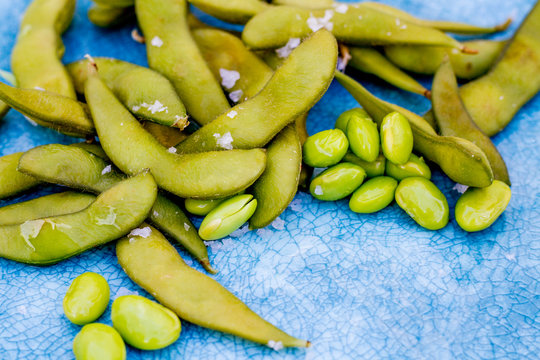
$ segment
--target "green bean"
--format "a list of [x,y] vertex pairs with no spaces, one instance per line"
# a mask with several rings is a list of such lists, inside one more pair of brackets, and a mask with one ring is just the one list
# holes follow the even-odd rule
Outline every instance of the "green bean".
[[192,4],[204,12],[224,21],[233,23],[244,24],[256,14],[266,10],[269,6],[265,1],[261,0],[187,0]]
[[76,360],[94,360],[98,359],[103,360],[126,360],[126,348],[122,338],[115,329],[107,325],[98,323],[92,323],[84,326],[74,339],[73,346],[73,350]]
[[370,119],[369,115],[364,109],[360,108],[353,108],[342,113],[338,118],[335,123],[334,127],[344,132],[345,134],[347,131],[347,127],[350,120],[354,117],[366,118]]
[[456,79],[449,61],[444,61],[433,79],[433,96],[432,100],[434,116],[441,134],[445,136],[452,136],[461,137],[475,143],[486,155],[493,171],[494,179],[503,181],[510,185],[509,175],[504,161],[497,149],[488,136],[479,129],[471,118],[461,100]]
[[524,22],[509,43],[498,61],[487,74],[461,87],[460,94],[465,106],[475,123],[487,136],[493,136],[504,128],[511,120],[520,108],[532,98],[540,90],[540,36],[540,3],[536,3]]
[[455,211],[455,215],[458,225],[463,229],[469,232],[481,231],[491,226],[504,211],[509,203],[511,196],[511,192],[510,187],[501,181],[495,180],[492,185],[484,188],[470,188],[457,200]]
[[[186,110],[171,83],[164,76],[150,69],[115,59],[98,57],[92,59],[98,67],[101,78],[119,99],[133,114],[139,118],[182,129],[188,124]],[[77,93],[84,94],[84,85],[88,77],[89,69],[88,60],[81,60],[67,65],[67,69],[74,83]]]
[[17,168],[20,157],[24,154],[22,152],[18,152],[0,157],[0,199],[10,197],[32,188],[38,185],[40,181],[30,176],[20,173]]
[[292,38],[304,38],[313,32],[323,28],[329,29],[340,42],[353,45],[376,45],[399,44],[434,45],[453,47],[464,52],[471,51],[454,39],[437,30],[405,22],[396,21],[396,17],[369,8],[358,6],[349,6],[344,13],[332,10],[312,10],[282,6],[278,6],[265,11],[253,17],[246,25],[242,34],[243,41],[250,47],[254,49],[265,49],[282,47]]
[[[104,160],[89,153],[82,149],[61,145],[52,144],[38,147],[26,152],[19,163],[20,170],[26,173],[31,174],[45,181],[99,194],[118,184],[125,177],[118,173]],[[216,272],[210,265],[206,248],[199,236],[195,227],[184,213],[181,208],[159,193],[148,218],[152,223],[173,238],[201,263],[206,270],[212,273]]]
[[396,111],[386,115],[381,122],[381,145],[383,153],[387,159],[395,164],[400,165],[405,164],[408,160],[412,152],[414,142],[411,127],[407,118],[400,113]]
[[357,156],[363,160],[370,162],[375,161],[379,154],[379,145],[380,141],[377,126],[370,117],[358,116],[352,116],[348,122],[346,135],[349,141],[351,151]]
[[[285,62],[274,74],[268,83],[256,96],[236,106],[228,112],[221,115],[209,124],[204,126],[177,146],[179,152],[184,153],[217,150],[229,147],[233,147],[237,149],[248,149],[265,145],[287,125],[306,112],[313,106],[326,90],[331,82],[337,60],[337,45],[333,36],[328,31],[318,31],[294,50]],[[230,135],[224,139],[225,134]]]
[[127,22],[134,17],[135,13],[133,8],[127,7],[118,7],[106,5],[95,4],[89,9],[87,14],[88,18],[94,25],[105,28],[118,26],[123,24]]
[[391,177],[397,180],[402,180],[409,177],[423,177],[429,180],[431,179],[431,170],[422,157],[419,157],[412,153],[406,164],[398,165],[391,162],[388,162],[386,166],[386,174]]
[[155,297],[162,304],[176,313],[180,318],[204,327],[236,335],[261,344],[271,346],[276,350],[285,347],[309,347],[309,342],[291,337],[257,315],[236,297],[213,279],[187,266],[178,253],[157,230],[153,230],[148,238],[138,237],[134,242],[125,237],[117,242],[116,252],[119,263],[130,278],[136,283]]
[[201,125],[207,124],[215,118],[229,109],[229,104],[218,83],[206,65],[202,56],[190,34],[187,22],[187,5],[186,0],[136,0],[136,13],[139,24],[146,39],[148,62],[151,68],[161,73],[170,80],[186,107],[189,114]]
[[345,156],[343,157],[342,161],[352,163],[359,166],[363,168],[366,173],[366,178],[371,178],[384,175],[387,164],[386,158],[381,153],[374,162],[367,162],[361,159],[355,155],[351,152],[347,152]]
[[204,216],[214,209],[220,204],[228,198],[224,198],[222,199],[201,200],[199,199],[185,199],[184,204],[187,211],[193,215]]
[[449,217],[449,210],[447,201],[443,193],[430,181],[423,177],[410,177],[401,181],[396,190],[395,195],[396,201],[401,208],[416,222],[421,226],[430,230],[437,230],[441,229],[447,225]]
[[310,192],[312,196],[319,200],[328,201],[333,201],[345,198],[358,188],[362,183],[366,176],[365,172],[360,166],[350,163],[345,162],[331,167],[327,169],[313,179],[310,185]]
[[74,279],[64,297],[63,302],[63,307],[66,317],[73,323],[77,325],[84,325],[92,322],[98,319],[104,312],[108,305],[110,294],[110,290],[107,282],[103,276],[93,272],[86,272]]
[[429,98],[431,92],[413,78],[401,70],[378,51],[372,48],[366,47],[350,47],[350,54],[352,57],[348,64],[352,67],[365,73],[372,74],[389,83],[403,90],[419,94]]
[[303,156],[304,162],[310,166],[320,168],[330,166],[339,163],[346,153],[349,147],[349,142],[345,134],[340,129],[331,129],[320,132],[309,137],[303,145]]
[[[126,342],[136,348],[146,350],[155,350],[163,348],[171,344],[177,340],[180,335],[181,329],[181,324],[179,318],[174,312],[159,304],[141,296],[133,295],[128,295],[117,298],[112,305],[111,317],[114,328],[118,331]],[[134,237],[134,241],[138,240]]]
[[257,207],[257,200],[253,199],[253,195],[247,194],[243,194],[228,199],[221,203],[206,216],[202,222],[199,229],[199,235],[205,240],[217,240],[226,237],[239,228],[253,215]]
[[21,224],[0,226],[0,256],[9,259],[24,263],[45,265],[54,263],[78,254],[88,249],[108,242],[124,235],[144,220],[155,201],[157,190],[155,182],[149,173],[144,173],[122,182],[98,196],[95,202],[80,212],[39,219],[29,219]]
[[9,225],[22,223],[28,219],[36,219],[72,213],[80,211],[88,207],[91,203],[95,201],[95,196],[88,194],[72,192],[64,192],[45,196],[30,200],[6,206],[0,208],[0,225]]
[[430,160],[439,165],[444,172],[454,181],[465,185],[480,187],[489,186],[493,179],[492,171],[488,160],[484,153],[474,144],[464,139],[446,136],[438,136],[430,125],[423,119],[417,115],[407,110],[379,99],[374,96],[358,83],[346,75],[336,72],[336,79],[347,89],[379,125],[388,113],[397,111],[406,116],[410,123],[414,139],[414,149]]
[[351,210],[357,213],[372,213],[380,211],[389,205],[394,199],[395,191],[398,185],[397,181],[392,178],[384,176],[378,176],[367,181],[363,184],[353,193],[349,202],[349,206]]

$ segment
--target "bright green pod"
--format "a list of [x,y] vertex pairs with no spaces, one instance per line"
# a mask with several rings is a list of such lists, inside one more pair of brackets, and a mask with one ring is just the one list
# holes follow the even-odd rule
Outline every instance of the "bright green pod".
[[99,143],[94,143],[80,142],[78,143],[74,143],[69,145],[69,146],[79,148],[84,150],[94,155],[99,157],[104,160],[110,162],[110,160],[107,155],[102,148]]
[[349,206],[352,211],[358,213],[372,213],[377,212],[385,208],[394,200],[394,196],[398,183],[395,179],[384,176],[380,176],[371,179],[362,184],[352,195],[349,202]]
[[191,116],[201,125],[207,124],[230,108],[229,104],[219,84],[207,66],[195,42],[191,36],[187,21],[188,7],[186,0],[136,0],[136,8],[137,20],[146,40],[146,44],[149,67],[159,72],[170,80]]
[[[170,81],[159,73],[147,68],[116,59],[97,57],[92,59],[99,71],[99,75],[120,101],[137,117],[164,125],[183,129],[188,125],[186,110]],[[89,75],[90,69],[88,60],[80,60],[70,64],[66,67],[73,81],[77,93],[84,95],[84,85]]]
[[340,129],[330,129],[315,134],[307,138],[307,139],[303,146],[303,160],[307,165],[320,168],[330,166],[339,163],[346,153],[349,146],[349,142],[346,135]]
[[18,163],[20,158],[23,154],[22,152],[18,152],[0,157],[0,199],[10,197],[32,188],[38,185],[40,181],[32,177],[17,171]]
[[449,220],[449,207],[445,196],[437,187],[437,186],[427,179],[423,177],[409,177],[401,181],[396,189],[395,196],[396,201],[401,208],[416,222],[421,226],[430,230],[439,230],[446,226]]
[[379,144],[380,142],[378,129],[376,124],[368,117],[353,116],[348,123],[346,133],[349,143],[351,151],[360,158],[368,162],[372,162],[376,160],[379,154]]
[[383,154],[379,154],[375,161],[371,162],[367,162],[361,159],[351,152],[347,152],[347,154],[343,157],[342,161],[352,163],[359,166],[363,168],[366,173],[367,178],[371,178],[384,175],[387,164],[386,159]]
[[[144,350],[155,350],[164,348],[175,342],[179,338],[181,330],[181,322],[176,314],[162,305],[141,296],[135,295],[127,295],[116,298],[112,305],[111,317],[113,326],[127,343],[136,348]],[[137,237],[133,237],[132,240],[137,241]]]
[[399,165],[391,162],[388,162],[386,166],[386,174],[391,177],[399,181],[409,177],[423,177],[429,180],[431,179],[431,171],[428,165],[424,161],[423,157],[419,157],[415,154],[411,154],[409,160],[404,164]]
[[162,304],[176,313],[180,318],[197,325],[231,334],[271,347],[276,350],[286,347],[308,347],[310,342],[292,337],[263,319],[251,310],[248,306],[217,282],[211,278],[189,267],[182,259],[176,250],[157,230],[153,230],[148,237],[138,237],[135,241],[131,241],[126,236],[117,242],[116,251],[119,264],[129,277],[137,284],[150,293]]
[[98,323],[92,323],[84,326],[76,336],[73,343],[73,351],[76,360],[126,360],[126,348],[122,338],[115,329],[107,325]]
[[87,14],[88,18],[94,25],[105,28],[113,27],[125,24],[127,22],[135,16],[134,8],[130,7],[117,7],[105,5],[95,4],[88,10]]
[[413,134],[408,120],[401,114],[397,112],[392,112],[384,117],[381,124],[381,141],[383,154],[389,161],[399,165],[407,162],[412,152],[413,146]]
[[101,245],[118,238],[124,235],[143,221],[154,203],[157,193],[157,186],[150,173],[144,173],[123,181],[98,196],[95,202],[81,211],[74,213],[38,219],[30,219],[20,224],[0,226],[0,256],[9,259],[24,263],[44,265],[55,263],[78,254],[90,248]]
[[217,240],[227,236],[242,226],[253,214],[257,207],[257,200],[253,199],[253,195],[245,194],[230,198],[220,204],[205,217],[199,228],[199,234],[202,239],[207,240]]
[[356,190],[362,183],[366,176],[365,172],[360,166],[350,163],[341,163],[329,168],[313,179],[310,185],[310,192],[312,196],[319,200],[328,201],[333,201],[342,199],[346,197]]
[[224,21],[233,23],[244,24],[255,15],[269,8],[269,4],[262,0],[226,0],[228,1],[220,0],[188,0],[190,3],[204,12]]
[[96,321],[103,313],[108,305],[110,294],[109,286],[105,278],[99,274],[92,272],[86,272],[74,279],[64,297],[63,302],[63,309],[66,316],[71,322],[77,325],[83,325]]
[[224,198],[222,199],[212,199],[208,200],[194,199],[185,199],[184,205],[187,211],[193,215],[204,216],[214,209],[220,204],[228,198]]
[[342,113],[338,118],[335,123],[334,128],[338,129],[344,132],[345,134],[347,131],[347,126],[351,118],[356,117],[365,118],[370,119],[369,115],[364,109],[360,108],[353,108]]
[[22,223],[29,219],[35,219],[60,215],[81,211],[95,201],[96,197],[90,194],[71,192],[63,192],[49,195],[26,201],[5,206],[0,208],[0,225],[9,225]]
[[503,182],[498,180],[494,180],[493,184],[484,188],[470,188],[458,199],[455,209],[455,217],[459,226],[466,231],[473,232],[484,230],[493,224],[504,211],[509,203],[511,198],[511,190],[509,186]]

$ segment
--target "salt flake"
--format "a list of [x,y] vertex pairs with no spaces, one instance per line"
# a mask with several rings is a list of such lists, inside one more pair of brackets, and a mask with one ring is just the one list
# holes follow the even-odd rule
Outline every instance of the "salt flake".
[[165,43],[163,43],[162,39],[161,39],[157,36],[155,36],[151,41],[151,45],[156,47],[160,47]]
[[120,229],[120,227],[115,223],[116,219],[116,214],[113,207],[109,206],[108,205],[109,210],[105,218],[96,218],[96,224],[101,226],[102,225],[110,225],[114,226],[118,229]]
[[177,152],[177,149],[174,147],[170,147],[169,149],[168,147],[168,152],[170,153],[174,153],[173,154]]
[[213,134],[213,135],[216,139],[216,144],[220,147],[224,149],[230,150],[233,149],[232,142],[234,141],[230,132],[228,132],[222,135],[222,136],[218,133]]
[[335,13],[331,10],[326,10],[323,17],[321,18],[314,17],[312,13],[310,13],[310,17],[307,20],[307,24],[310,29],[314,32],[315,32],[323,28],[328,29],[326,30],[332,31],[333,29],[333,23],[330,21]]
[[229,97],[233,102],[237,103],[241,98],[243,94],[243,91],[241,90],[237,90],[230,93],[229,92]]
[[300,38],[290,38],[285,46],[282,47],[275,50],[278,57],[283,58],[287,58],[294,49],[299,46],[301,42]]
[[129,235],[132,236],[139,236],[144,238],[148,238],[151,235],[152,231],[150,227],[145,227],[143,228],[137,228],[132,230]]
[[238,71],[224,69],[220,68],[219,72],[222,79],[221,85],[226,89],[231,89],[236,83],[240,78],[240,75]]
[[112,167],[113,166],[109,165],[107,166],[102,170],[101,174],[104,175],[111,172],[112,171]]
[[321,186],[319,185],[317,185],[314,190],[314,194],[319,195],[323,195],[323,191]]
[[41,229],[45,222],[45,220],[29,220],[20,225],[20,233],[23,238],[28,246],[32,248],[35,252],[36,249],[30,241],[30,240],[35,238],[40,234]]
[[468,186],[462,184],[456,183],[456,185],[451,189],[456,191],[461,194],[465,193],[468,188]]
[[238,111],[232,110],[227,114],[228,117],[232,119],[236,117],[238,113],[236,112]]
[[189,224],[185,223],[184,224],[184,228],[186,231],[190,231],[189,230],[191,227]]
[[276,351],[282,350],[284,347],[281,341],[277,341],[269,340],[267,344],[268,347]]
[[336,12],[344,14],[347,13],[348,9],[348,5],[341,3],[337,3],[333,5],[335,6],[334,7]]

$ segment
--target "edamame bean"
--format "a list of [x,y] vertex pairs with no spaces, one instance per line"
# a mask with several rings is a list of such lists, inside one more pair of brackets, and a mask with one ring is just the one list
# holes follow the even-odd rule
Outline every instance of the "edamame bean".
[[363,160],[370,162],[375,161],[379,154],[379,133],[377,129],[377,125],[368,117],[360,116],[355,116],[353,115],[348,123],[346,132],[351,151],[357,156]]
[[345,134],[340,129],[332,129],[320,132],[309,137],[303,145],[303,158],[305,163],[313,167],[326,167],[339,163],[346,153],[349,146],[349,142]]
[[225,1],[221,0],[188,0],[190,3],[206,13],[224,21],[234,23],[244,24],[256,14],[266,10],[269,6],[265,1],[259,0],[229,0]]
[[134,17],[135,13],[133,7],[118,7],[106,5],[95,4],[89,9],[87,14],[88,18],[94,25],[105,28],[118,26],[123,24],[127,22]]
[[20,157],[24,154],[22,152],[18,152],[0,157],[0,199],[10,197],[32,188],[38,185],[41,182],[35,178],[19,172],[17,168]]
[[361,159],[355,155],[351,152],[347,152],[347,153],[342,160],[345,162],[349,162],[359,166],[363,168],[366,173],[367,178],[371,178],[384,175],[387,162],[385,156],[380,153],[375,161],[371,162],[367,162]]
[[386,166],[386,174],[391,177],[399,181],[409,177],[423,177],[429,180],[431,179],[431,170],[422,157],[419,157],[414,154],[411,154],[410,158],[405,164],[399,165],[395,164],[389,161]]
[[449,209],[447,201],[443,193],[430,181],[423,177],[409,177],[401,181],[398,186],[395,193],[396,202],[411,218],[421,226],[430,230],[437,230],[441,229],[447,225],[449,217]]
[[[264,345],[284,347],[306,347],[311,344],[307,341],[297,339],[280,330],[257,315],[235,296],[213,279],[187,266],[174,247],[156,230],[152,229],[151,235],[146,238],[139,237],[131,241],[126,237],[117,242],[116,251],[119,263],[123,269],[132,280],[156,298],[162,304],[176,313],[179,317],[197,325],[235,335]],[[204,311],[201,311],[201,299],[204,299]]]
[[141,296],[133,295],[128,295],[117,298],[112,305],[111,319],[114,327],[128,344],[139,349],[146,350],[157,350],[168,346],[173,343],[179,338],[181,330],[181,324],[179,318],[174,312],[159,304]]
[[252,216],[256,209],[257,205],[257,200],[253,199],[253,195],[247,194],[239,195],[226,200],[220,204],[205,217],[199,228],[199,234],[202,239],[207,240],[216,240],[227,236],[239,228]]
[[363,184],[353,193],[349,202],[349,206],[351,210],[357,213],[373,213],[381,210],[388,206],[394,199],[394,196],[398,183],[395,179],[384,176],[378,176],[367,181]]
[[201,200],[199,199],[185,199],[185,202],[184,202],[186,210],[193,215],[204,216],[214,209],[221,203],[228,198],[224,198],[222,199]]
[[310,192],[312,196],[319,200],[328,201],[333,201],[342,199],[349,195],[361,185],[366,176],[365,172],[360,166],[350,163],[341,163],[329,168],[313,179],[310,185]]
[[347,126],[349,122],[352,117],[357,117],[366,118],[370,119],[369,115],[364,109],[360,108],[353,108],[342,113],[337,119],[334,127],[346,133],[347,129]]
[[469,188],[458,200],[456,204],[455,213],[456,220],[459,226],[466,231],[471,232],[481,231],[492,225],[505,210],[511,198],[511,191],[509,186],[503,182],[498,180],[494,180],[493,184],[484,188]]
[[126,348],[122,338],[115,329],[104,324],[96,323],[92,323],[84,326],[74,339],[73,346],[73,350],[76,360],[126,360]]
[[73,323],[77,325],[84,325],[92,322],[98,319],[104,312],[108,305],[110,294],[110,290],[107,282],[103,276],[93,272],[86,272],[74,279],[64,297],[63,302],[63,307],[66,317]]
[[408,120],[401,114],[397,112],[392,112],[384,117],[381,124],[381,140],[383,153],[389,161],[399,165],[405,164],[410,157],[413,147],[413,134]]
[[431,126],[419,116],[403,108],[383,101],[369,93],[363,86],[346,75],[336,72],[335,77],[353,96],[366,110],[380,126],[385,115],[395,111],[404,114],[409,121],[413,132],[415,150],[423,155],[429,160],[439,165],[444,172],[453,180],[461,184],[479,187],[484,187],[492,184],[493,174],[489,162],[484,153],[475,145],[469,141],[460,138],[444,136],[438,136]]

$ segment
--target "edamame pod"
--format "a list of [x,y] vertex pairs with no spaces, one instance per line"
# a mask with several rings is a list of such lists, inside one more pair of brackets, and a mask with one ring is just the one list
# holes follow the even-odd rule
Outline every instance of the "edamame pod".
[[330,8],[336,3],[332,0],[273,0],[271,4],[280,5],[294,6],[312,9],[317,9]]
[[9,259],[24,263],[44,265],[54,263],[78,254],[90,248],[107,243],[124,235],[143,221],[154,203],[157,193],[157,186],[150,173],[143,173],[132,178],[125,180],[98,196],[95,202],[82,211],[70,214],[38,219],[29,219],[21,224],[0,226],[0,256]]
[[378,176],[367,181],[363,184],[353,193],[349,202],[349,206],[351,210],[357,213],[372,213],[377,212],[385,208],[394,200],[394,196],[398,183],[395,179],[384,176]]
[[322,30],[314,34],[295,49],[280,68],[276,70],[273,76],[263,89],[254,97],[234,107],[228,112],[221,115],[209,124],[204,126],[177,146],[179,153],[185,153],[207,151],[231,148],[240,149],[250,149],[266,145],[280,131],[287,125],[308,111],[318,100],[330,85],[337,60],[337,44],[335,39],[328,31]]
[[491,226],[504,211],[509,203],[511,196],[511,191],[509,186],[501,181],[495,180],[492,185],[484,188],[470,188],[457,200],[455,211],[455,215],[458,225],[466,231],[470,232],[481,231]]
[[512,119],[519,109],[533,97],[540,90],[540,36],[540,3],[537,2],[514,36],[510,41],[498,61],[487,74],[461,87],[460,94],[466,108],[477,126],[488,136],[493,136],[504,128]]
[[350,163],[345,162],[331,167],[327,169],[313,179],[310,185],[310,192],[312,196],[319,200],[328,201],[333,201],[342,199],[349,195],[361,185],[366,176],[365,172],[360,166]]
[[363,160],[370,162],[375,161],[379,154],[379,145],[380,141],[377,126],[369,117],[353,116],[347,124],[347,138],[348,138],[351,151],[357,156]]
[[265,1],[261,0],[187,0],[192,4],[204,12],[224,21],[233,23],[244,24],[256,14],[266,10],[269,6]]
[[430,230],[437,230],[441,229],[447,225],[449,217],[449,209],[447,201],[443,193],[430,181],[423,177],[410,177],[401,181],[396,190],[395,195],[396,201],[401,208],[416,222],[421,226]]
[[133,7],[119,7],[97,4],[95,4],[89,9],[87,14],[88,18],[94,25],[105,28],[117,26],[121,25],[125,23],[134,17],[135,13]]
[[322,28],[330,30],[339,41],[351,45],[377,45],[400,44],[434,45],[452,47],[468,53],[470,51],[454,39],[435,29],[423,27],[404,21],[396,21],[396,17],[365,7],[348,7],[344,13],[330,9],[324,10],[311,10],[282,6],[277,6],[256,15],[247,23],[242,33],[242,39],[250,48],[257,49],[279,48],[286,45],[290,38],[305,38],[310,34]]
[[307,139],[303,146],[303,156],[304,162],[310,166],[320,168],[330,166],[339,163],[346,153],[349,147],[349,142],[345,134],[340,129],[331,129],[320,132],[309,137]]
[[103,150],[99,143],[94,143],[80,142],[78,143],[74,143],[69,145],[69,146],[79,148],[84,150],[94,155],[99,157],[104,160],[110,162],[110,160],[106,154]]
[[402,180],[409,177],[423,177],[429,180],[431,179],[431,170],[422,157],[419,157],[414,154],[411,154],[409,159],[405,164],[399,165],[389,162],[386,165],[386,174],[391,177],[397,180]]
[[64,297],[63,302],[63,309],[66,316],[71,322],[77,325],[84,325],[93,322],[99,318],[107,308],[110,296],[110,290],[107,282],[103,276],[93,272],[86,272],[74,279]]
[[[155,122],[164,125],[183,129],[188,125],[186,110],[183,104],[169,80],[160,74],[150,69],[116,59],[96,57],[91,59],[97,66],[101,78],[124,105],[129,110],[139,118]],[[74,83],[77,93],[84,94],[84,85],[89,75],[89,60],[81,60],[67,65],[67,69]]]
[[349,50],[352,57],[348,64],[352,67],[365,73],[372,74],[389,83],[403,90],[419,94],[429,98],[430,96],[430,91],[410,76],[397,67],[378,51],[375,49],[367,47],[351,47]]
[[134,6],[135,2],[135,0],[91,0],[93,1],[97,4],[105,6],[123,7],[127,7]]
[[381,145],[383,153],[389,161],[399,165],[405,164],[409,159],[412,152],[414,142],[411,127],[407,118],[398,112],[395,111],[386,115],[381,122]]
[[493,179],[493,174],[488,160],[484,153],[475,145],[469,141],[460,138],[437,135],[431,126],[419,116],[403,108],[386,102],[372,95],[361,85],[346,75],[336,72],[336,78],[353,96],[375,120],[379,125],[386,114],[396,111],[400,112],[409,120],[414,138],[414,149],[430,160],[438,164],[445,173],[453,180],[461,184],[479,187],[489,186]]
[[73,350],[76,360],[94,360],[98,359],[103,360],[126,360],[126,348],[123,340],[119,333],[113,328],[107,325],[99,323],[92,323],[84,326],[76,336],[73,343]]
[[347,152],[347,154],[343,157],[342,161],[352,163],[359,166],[363,168],[366,173],[367,178],[371,178],[384,175],[387,164],[386,158],[381,154],[377,157],[375,161],[371,162],[367,162],[361,159],[355,155],[351,152]]
[[186,0],[137,0],[135,6],[138,21],[146,40],[148,63],[151,68],[161,73],[170,80],[187,109],[188,113],[201,125],[206,124],[230,108],[229,104],[218,83],[206,65],[202,56],[196,44],[190,34],[187,22],[187,5]]
[[132,242],[127,237],[118,241],[116,249],[118,260],[123,269],[132,280],[155,297],[162,304],[176,313],[179,317],[197,325],[235,335],[265,345],[271,346],[276,350],[285,347],[308,347],[311,343],[293,337],[280,330],[257,315],[235,296],[214,280],[186,265],[174,247],[156,230],[152,229],[151,235],[146,238],[131,236]]
[[20,157],[24,154],[22,152],[18,152],[0,157],[0,199],[10,197],[32,188],[38,185],[40,181],[32,177],[19,172],[17,168]]
[[252,216],[256,209],[257,205],[257,201],[251,194],[243,194],[228,199],[221,203],[206,216],[199,227],[199,234],[203,240],[217,240],[227,236],[239,228]]
[[188,137],[188,134],[175,127],[171,127],[159,124],[151,121],[147,121],[142,123],[144,129],[152,135],[160,144],[168,149],[175,146]]
[[488,136],[483,133],[475,124],[468,113],[459,95],[458,85],[452,69],[452,65],[447,61],[442,63],[433,80],[433,95],[432,99],[433,113],[441,135],[461,137],[470,141],[477,145],[486,155],[493,171],[494,179],[503,181],[510,185],[509,175],[504,161],[497,149]]
[[[0,70],[0,79],[6,82],[10,85],[12,86],[16,86],[16,80],[12,73],[2,70]],[[5,116],[10,109],[9,105],[1,101],[0,100],[0,120]]]

